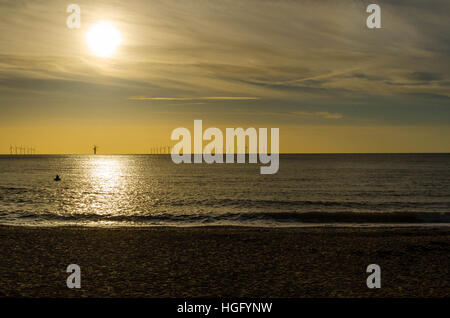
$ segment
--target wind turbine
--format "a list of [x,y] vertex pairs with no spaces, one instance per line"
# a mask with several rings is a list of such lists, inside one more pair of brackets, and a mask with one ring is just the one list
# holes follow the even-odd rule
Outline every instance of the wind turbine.
[[95,144],[93,148],[94,155],[98,154],[97,153],[97,150],[98,148]]

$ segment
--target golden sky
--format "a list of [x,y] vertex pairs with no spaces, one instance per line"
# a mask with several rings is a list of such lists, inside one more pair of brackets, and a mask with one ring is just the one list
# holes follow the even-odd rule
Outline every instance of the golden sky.
[[[193,127],[193,119],[203,119],[203,127],[279,127],[281,152],[450,152],[449,58],[450,46],[448,10],[449,1],[377,1],[382,11],[382,28],[369,30],[366,26],[368,1],[335,1],[185,0],[75,1],[47,0],[0,0],[0,153],[9,153],[10,145],[34,146],[39,153],[90,153],[93,144],[98,144],[101,153],[147,153],[152,145],[170,145],[170,132],[177,127]],[[111,22],[121,32],[122,42],[112,56],[107,58],[96,57],[86,44],[86,34],[91,26],[102,20]],[[71,2],[81,6],[81,29],[68,29],[66,8]]]

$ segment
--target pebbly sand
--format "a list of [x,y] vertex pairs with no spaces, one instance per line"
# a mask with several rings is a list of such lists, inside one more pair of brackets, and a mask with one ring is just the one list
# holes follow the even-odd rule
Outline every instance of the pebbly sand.
[[[37,228],[0,226],[0,296],[17,297],[450,297],[450,228],[253,228],[231,227],[163,228],[89,228],[83,227]],[[366,285],[366,267],[373,262],[381,266],[382,288],[374,290],[368,289]],[[81,290],[66,288],[66,267],[73,262],[81,267]]]

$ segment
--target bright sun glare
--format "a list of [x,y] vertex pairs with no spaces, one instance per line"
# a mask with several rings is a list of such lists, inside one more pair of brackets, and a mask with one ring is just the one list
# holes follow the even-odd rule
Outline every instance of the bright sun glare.
[[120,44],[122,40],[120,32],[116,29],[112,23],[104,21],[102,21],[91,26],[86,35],[86,40],[89,47],[94,54],[99,57],[111,57],[114,53],[116,49]]

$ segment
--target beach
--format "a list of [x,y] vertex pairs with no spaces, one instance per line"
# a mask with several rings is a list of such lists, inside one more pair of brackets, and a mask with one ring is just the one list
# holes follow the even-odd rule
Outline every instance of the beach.
[[[385,228],[324,228],[208,227],[36,227],[0,226],[0,247],[2,254],[0,261],[0,296],[7,297],[271,297],[448,297],[450,293],[450,228],[411,227]],[[381,289],[369,289],[366,285],[366,267],[370,264],[378,264],[381,268]],[[81,269],[81,289],[69,289],[66,285],[66,267],[70,264],[78,264]]]

